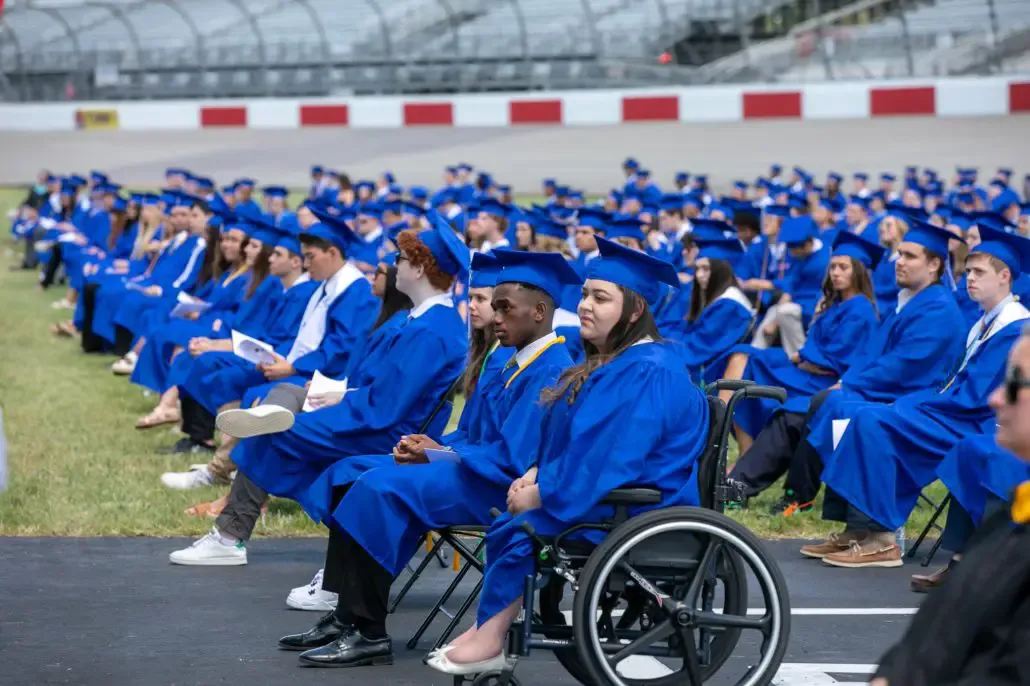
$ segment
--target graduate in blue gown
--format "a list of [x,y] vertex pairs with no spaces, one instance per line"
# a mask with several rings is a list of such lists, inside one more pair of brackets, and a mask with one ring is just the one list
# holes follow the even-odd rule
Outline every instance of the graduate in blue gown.
[[889,214],[878,223],[879,242],[885,251],[885,255],[873,269],[873,284],[876,297],[877,309],[882,318],[887,313],[893,311],[897,303],[899,289],[895,277],[895,265],[898,255],[898,247],[903,240],[910,227],[908,223],[910,218],[897,211]]
[[822,558],[829,564],[846,567],[867,566],[900,566],[900,552],[893,542],[893,531],[905,523],[922,489],[936,478],[936,469],[946,454],[964,437],[980,433],[993,414],[987,403],[989,394],[1004,378],[1007,356],[1030,312],[1011,297],[1011,283],[1022,270],[1030,268],[1030,240],[981,227],[983,241],[967,258],[970,295],[988,309],[986,315],[970,330],[964,359],[954,376],[940,390],[925,390],[902,397],[890,406],[853,403],[843,407],[838,419],[850,420],[837,446],[826,456],[822,479],[828,486],[824,518],[847,522],[847,529],[834,540],[858,541],[858,545]]
[[741,279],[743,279],[742,288],[749,296],[757,296],[760,309],[764,310],[775,303],[774,296],[778,288],[775,284],[787,278],[793,261],[787,246],[780,238],[783,223],[791,216],[790,208],[785,205],[768,205],[761,215],[761,233],[758,240],[747,247],[746,257],[738,271]]
[[[322,588],[339,592],[336,618],[354,626],[355,636],[341,635],[336,644],[302,654],[300,663],[316,666],[366,665],[372,651],[381,659],[391,653],[385,625],[387,601],[390,585],[428,530],[458,525],[489,524],[491,509],[505,507],[510,484],[529,469],[527,461],[536,451],[546,409],[539,400],[542,391],[554,385],[572,362],[561,340],[553,333],[551,320],[561,288],[580,279],[559,254],[498,251],[493,252],[501,267],[492,297],[493,323],[506,358],[502,368],[476,384],[474,405],[466,406],[467,423],[443,439],[455,460],[433,460],[425,451],[444,449],[426,436],[405,436],[391,455],[374,458],[356,458],[337,464],[345,470],[333,477],[337,486],[349,484],[332,514],[332,530]],[[279,645],[289,646],[301,637],[283,637]],[[357,477],[350,465],[366,461]],[[474,259],[473,268],[483,269],[483,261]],[[474,275],[472,284],[482,283]]]
[[737,286],[735,268],[744,258],[744,248],[737,238],[715,238],[710,240],[697,240],[699,251],[695,260],[695,273],[688,312],[677,329],[669,330],[665,337],[677,343],[676,348],[681,354],[694,382],[701,386],[722,378],[730,350],[742,341],[749,331],[754,319],[754,311],[750,301]]
[[[784,408],[797,410],[806,407],[811,396],[837,382],[855,360],[862,357],[867,343],[876,330],[878,321],[870,274],[884,253],[882,248],[852,233],[838,232],[832,249],[832,257],[822,287],[822,295],[804,344],[798,352],[789,357],[782,348],[752,349],[741,378],[752,380],[757,384],[781,387],[787,389],[789,405]],[[741,432],[748,437],[756,437],[780,404],[760,399],[746,399],[740,406],[735,416],[739,442]]]
[[504,637],[520,607],[526,578],[534,573],[534,548],[521,526],[526,521],[542,536],[553,536],[580,522],[597,522],[612,515],[612,508],[599,504],[611,489],[630,486],[652,488],[662,493],[661,507],[699,504],[695,463],[707,446],[708,405],[703,392],[694,385],[673,347],[655,340],[658,334],[648,304],[659,297],[658,283],[679,284],[672,265],[600,239],[601,256],[590,265],[579,310],[588,362],[567,371],[555,388],[542,396],[548,411],[539,448],[525,463],[535,465],[508,490],[508,513],[495,520],[487,534],[487,565],[476,626],[429,660],[430,667],[451,674],[469,674],[500,668]]

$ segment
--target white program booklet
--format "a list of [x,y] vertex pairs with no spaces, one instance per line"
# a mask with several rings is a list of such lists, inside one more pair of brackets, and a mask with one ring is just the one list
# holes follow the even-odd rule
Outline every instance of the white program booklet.
[[832,421],[832,436],[833,448],[836,449],[846,430],[850,423],[850,419],[836,419]]
[[459,453],[452,450],[444,450],[426,449],[425,454],[429,462],[445,461],[452,462],[461,462],[462,459]]
[[177,295],[177,305],[169,312],[170,316],[182,318],[191,313],[202,314],[211,308],[211,304],[188,295],[180,291]]
[[231,337],[234,354],[256,365],[261,364],[269,364],[275,361],[274,350],[270,344],[251,337],[234,330],[231,333]]
[[[310,386],[308,387],[307,396],[315,395],[319,395],[336,392],[344,394],[354,389],[348,388],[347,379],[339,380],[334,380],[324,375],[317,369],[314,373]],[[306,399],[302,411],[307,412],[314,410],[310,403],[310,400]]]

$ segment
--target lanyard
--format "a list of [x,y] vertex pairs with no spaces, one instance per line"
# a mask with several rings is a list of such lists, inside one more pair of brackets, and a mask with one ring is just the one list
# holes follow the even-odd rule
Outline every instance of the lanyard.
[[565,337],[558,337],[551,341],[529,358],[525,365],[520,366],[519,368],[505,384],[505,388],[508,388],[511,384],[520,374],[549,348],[557,344],[565,344]]
[[497,349],[499,346],[499,341],[495,340],[492,346],[485,356],[481,365],[478,376],[477,378],[481,378],[486,366],[488,361]]
[[238,270],[227,277],[223,283],[223,286],[227,285],[235,279],[244,273],[250,268],[243,264]]

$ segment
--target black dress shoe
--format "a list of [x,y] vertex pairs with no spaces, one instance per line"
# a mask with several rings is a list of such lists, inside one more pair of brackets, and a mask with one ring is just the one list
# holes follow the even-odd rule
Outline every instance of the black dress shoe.
[[317,667],[351,667],[393,665],[392,643],[390,638],[370,639],[366,638],[355,628],[350,628],[333,642],[323,647],[307,651],[298,657],[302,666]]
[[322,617],[314,627],[304,633],[289,635],[280,638],[278,644],[281,649],[292,650],[308,650],[321,647],[330,644],[352,627],[339,621],[332,611]]

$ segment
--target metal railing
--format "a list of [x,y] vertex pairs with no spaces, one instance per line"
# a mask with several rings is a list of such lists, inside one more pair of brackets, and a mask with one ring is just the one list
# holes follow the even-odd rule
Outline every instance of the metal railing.
[[0,97],[6,100],[35,100],[406,93],[658,86],[743,81],[787,81],[983,74],[1020,68],[1030,47],[1030,0],[82,0],[8,0],[0,20]]

